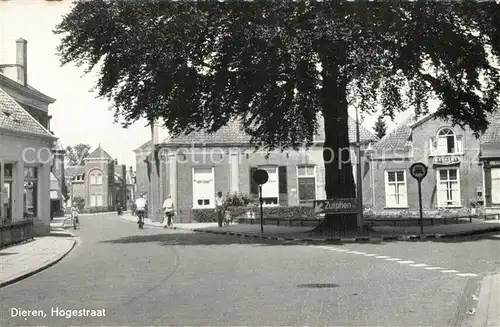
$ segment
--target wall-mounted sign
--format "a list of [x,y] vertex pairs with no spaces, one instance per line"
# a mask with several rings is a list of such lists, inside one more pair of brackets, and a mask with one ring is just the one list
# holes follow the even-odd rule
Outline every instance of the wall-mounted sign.
[[332,214],[352,213],[356,213],[357,209],[357,198],[337,198],[339,199],[321,200],[314,200],[314,212],[317,214],[321,213]]
[[460,163],[460,157],[458,156],[453,155],[451,156],[438,156],[434,157],[433,162],[433,164],[438,165],[449,165],[456,164]]
[[491,166],[500,166],[500,161],[498,160],[491,160],[487,162],[489,163],[488,164]]

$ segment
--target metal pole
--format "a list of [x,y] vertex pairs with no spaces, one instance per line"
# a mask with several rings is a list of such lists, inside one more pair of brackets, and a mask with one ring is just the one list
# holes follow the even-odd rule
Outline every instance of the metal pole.
[[356,175],[357,179],[357,204],[358,208],[357,213],[357,221],[358,229],[360,230],[362,229],[363,211],[362,188],[361,156],[360,155],[360,137],[359,124],[358,109],[356,106],[356,141],[357,171]]
[[421,182],[419,179],[418,184],[418,190],[419,200],[420,218],[420,225],[421,233],[423,236],[423,217],[422,200],[421,186]]
[[259,191],[260,209],[260,213],[261,233],[263,233],[263,207],[262,190],[262,185],[259,185]]

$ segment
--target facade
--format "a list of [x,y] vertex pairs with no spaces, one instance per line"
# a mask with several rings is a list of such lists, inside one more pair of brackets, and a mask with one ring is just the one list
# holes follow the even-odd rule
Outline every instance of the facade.
[[[178,213],[184,221],[192,220],[193,210],[215,208],[215,199],[217,192],[258,195],[258,186],[254,184],[251,177],[254,170],[258,168],[267,170],[270,179],[262,188],[264,205],[278,207],[287,206],[312,205],[313,200],[326,198],[324,178],[323,147],[324,137],[322,132],[315,136],[314,145],[307,151],[298,151],[272,152],[267,156],[261,152],[256,152],[250,144],[250,137],[244,133],[241,125],[237,122],[232,122],[212,134],[197,132],[177,137],[167,137],[158,146],[162,149],[159,154],[160,169],[157,173],[159,177],[159,188],[147,197],[159,195],[159,207],[167,195],[171,195]],[[150,155],[151,141],[136,149],[137,173],[137,182],[138,192],[150,193],[155,188],[151,184],[152,166],[150,161],[155,159]],[[366,149],[370,143],[377,140],[376,136],[360,126],[361,149]],[[349,123],[349,135],[351,143],[351,153],[354,153],[356,122],[350,118]],[[319,131],[323,130],[321,125]]]
[[422,162],[428,166],[428,174],[422,182],[422,196],[423,210],[427,212],[442,210],[458,211],[475,207],[484,207],[487,212],[494,210],[497,214],[500,207],[500,168],[499,125],[498,114],[489,117],[490,125],[484,135],[477,139],[470,129],[452,125],[448,122],[441,119],[436,119],[431,115],[418,119],[414,114],[397,126],[395,130],[377,143],[367,157],[366,165],[370,166],[371,174],[366,175],[363,184],[372,191],[372,201],[364,203],[378,212],[418,211],[418,183],[409,173],[409,167],[416,162]]
[[[33,219],[35,236],[48,235],[50,231],[50,201],[52,158],[52,149],[56,139],[50,131],[50,116],[47,109],[55,100],[43,94],[27,84],[27,41],[20,39],[17,43],[17,61],[15,65],[1,63],[0,68],[0,184],[2,188],[0,195],[0,225],[10,224]],[[16,79],[8,77],[4,68],[14,66]]]
[[66,167],[66,174],[69,180],[69,191],[71,200],[78,196],[85,200],[85,209],[102,211],[115,210],[117,202],[123,205],[128,203],[135,195],[135,191],[133,181],[133,172],[130,166],[128,171],[125,165],[119,165],[100,145],[84,159],[84,165]]

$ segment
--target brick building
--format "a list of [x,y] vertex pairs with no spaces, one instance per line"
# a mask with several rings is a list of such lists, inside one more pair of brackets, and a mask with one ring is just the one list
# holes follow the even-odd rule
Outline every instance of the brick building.
[[375,145],[366,158],[365,165],[369,167],[370,173],[364,176],[363,186],[372,193],[372,202],[365,202],[365,206],[373,207],[375,211],[396,212],[407,210],[418,211],[418,183],[409,173],[409,167],[415,162],[422,162],[428,166],[428,174],[422,182],[422,199],[424,211],[433,211],[441,209],[456,211],[478,205],[490,210],[500,205],[500,171],[499,130],[498,115],[488,118],[492,123],[486,132],[480,139],[476,139],[470,129],[452,125],[447,121],[436,119],[431,115],[418,119],[412,114]]
[[69,188],[71,199],[78,196],[85,199],[85,209],[105,211],[110,210],[116,210],[116,205],[119,201],[122,206],[135,197],[134,174],[131,167],[127,170],[126,165],[119,165],[116,159],[113,159],[100,145],[84,159],[84,165],[66,167],[66,174],[71,181]]
[[[325,188],[324,167],[322,150],[325,135],[319,132],[314,139],[315,144],[307,151],[297,151],[273,152],[267,157],[261,152],[256,153],[250,143],[250,137],[246,135],[238,122],[232,122],[212,134],[197,132],[177,137],[167,137],[158,146],[161,150],[159,154],[160,169],[157,173],[159,177],[158,195],[161,203],[170,193],[182,221],[192,221],[193,210],[214,208],[216,194],[219,190],[224,194],[231,193],[258,194],[258,189],[251,179],[252,171],[258,168],[266,169],[269,175],[269,180],[263,187],[264,206],[283,206],[312,205],[313,199],[326,199]],[[151,193],[150,177],[154,172],[151,163],[151,140],[135,150],[138,192]],[[365,149],[378,138],[360,125],[361,148]],[[354,120],[349,119],[349,134],[352,154],[354,151],[356,124]],[[319,130],[323,131],[321,120]]]

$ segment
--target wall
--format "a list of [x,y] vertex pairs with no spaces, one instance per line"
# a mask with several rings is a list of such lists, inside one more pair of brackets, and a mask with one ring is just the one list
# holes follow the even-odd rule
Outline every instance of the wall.
[[12,220],[14,222],[23,220],[24,192],[24,168],[25,164],[33,165],[38,168],[38,188],[37,217],[34,219],[35,233],[40,236],[49,234],[50,230],[50,175],[52,159],[51,156],[52,140],[38,138],[18,135],[11,133],[0,133],[0,151],[1,159],[5,162],[15,162],[13,175],[14,175],[13,187]]

